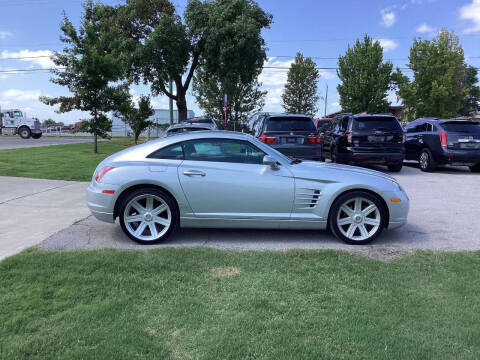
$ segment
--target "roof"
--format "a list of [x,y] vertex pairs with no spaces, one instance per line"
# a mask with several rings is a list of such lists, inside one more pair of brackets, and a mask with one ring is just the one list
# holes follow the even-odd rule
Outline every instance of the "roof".
[[359,113],[361,114],[356,114],[352,116],[356,118],[367,117],[395,117],[394,115],[390,113],[385,113],[373,114]]
[[268,114],[269,117],[288,117],[300,117],[311,118],[311,117],[305,114],[301,114],[285,113],[280,113],[276,114]]
[[186,128],[195,128],[208,129],[212,129],[212,125],[207,123],[178,123],[180,124],[175,124],[168,127],[167,130],[168,131],[173,129]]

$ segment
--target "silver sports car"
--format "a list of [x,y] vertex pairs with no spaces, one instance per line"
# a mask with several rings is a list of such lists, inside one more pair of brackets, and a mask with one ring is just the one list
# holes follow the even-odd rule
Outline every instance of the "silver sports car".
[[409,207],[409,197],[395,179],[380,172],[344,165],[302,161],[288,158],[267,145],[246,134],[222,131],[196,131],[158,139],[122,151],[107,158],[97,167],[87,191],[87,203],[93,215],[100,220],[113,223],[117,217],[125,234],[135,241],[144,244],[151,244],[163,240],[178,227],[223,228],[316,229],[320,230],[329,228],[336,237],[350,244],[365,244],[377,238],[384,228],[393,229],[406,224]]

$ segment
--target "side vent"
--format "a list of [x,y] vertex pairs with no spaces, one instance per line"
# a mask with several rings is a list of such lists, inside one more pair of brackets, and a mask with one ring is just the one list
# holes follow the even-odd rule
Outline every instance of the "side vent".
[[321,193],[319,189],[315,189],[299,188],[301,189],[297,189],[295,200],[295,208],[298,209],[309,209],[314,208],[317,204]]

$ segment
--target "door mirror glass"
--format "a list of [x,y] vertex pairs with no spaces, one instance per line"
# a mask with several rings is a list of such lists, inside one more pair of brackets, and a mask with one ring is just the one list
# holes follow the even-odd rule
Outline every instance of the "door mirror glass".
[[266,155],[263,159],[263,164],[271,167],[272,170],[278,170],[279,168],[277,164],[277,161],[272,156]]

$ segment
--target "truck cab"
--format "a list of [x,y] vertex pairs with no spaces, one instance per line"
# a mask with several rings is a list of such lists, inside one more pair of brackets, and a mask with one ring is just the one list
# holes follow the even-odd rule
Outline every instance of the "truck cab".
[[14,135],[18,134],[21,138],[26,139],[31,138],[37,139],[41,137],[42,133],[39,127],[39,123],[33,119],[27,118],[21,110],[15,109],[9,109],[0,111],[0,130],[2,134],[9,134]]

